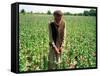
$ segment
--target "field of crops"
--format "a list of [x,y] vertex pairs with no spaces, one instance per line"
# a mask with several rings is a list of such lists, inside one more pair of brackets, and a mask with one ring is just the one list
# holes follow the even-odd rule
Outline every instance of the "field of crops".
[[[19,14],[19,50],[19,71],[31,71],[44,70],[48,70],[48,44],[49,40],[48,33],[48,23],[53,17],[51,15],[47,15],[29,14]],[[64,18],[66,22],[66,29],[67,33],[66,38],[66,45],[61,57],[62,61],[60,64],[60,68],[57,69],[66,69],[81,68],[96,67],[96,17],[90,16],[64,16]]]

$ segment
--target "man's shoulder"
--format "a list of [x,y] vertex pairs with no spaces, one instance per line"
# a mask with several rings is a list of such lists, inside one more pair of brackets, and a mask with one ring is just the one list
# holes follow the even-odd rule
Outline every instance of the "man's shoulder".
[[65,20],[62,20],[63,24],[65,24]]
[[65,26],[65,21],[63,19],[61,22],[61,25]]
[[55,24],[54,23],[54,21],[49,21],[49,25]]

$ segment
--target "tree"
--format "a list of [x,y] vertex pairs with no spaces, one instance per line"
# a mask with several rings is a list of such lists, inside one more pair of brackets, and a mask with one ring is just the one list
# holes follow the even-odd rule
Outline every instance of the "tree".
[[31,10],[30,14],[34,13],[32,12]]
[[76,15],[81,16],[83,15],[83,13],[79,13]]
[[89,15],[92,16],[96,16],[96,10],[91,9],[89,12]]
[[50,15],[51,13],[50,9],[49,11],[48,9],[47,14]]
[[25,10],[23,8],[21,11],[22,14],[25,14]]
[[69,12],[65,12],[67,13],[63,13],[66,15],[73,15]]
[[77,13],[74,13],[73,16],[77,16]]
[[89,11],[84,11],[83,15],[85,16],[89,16]]

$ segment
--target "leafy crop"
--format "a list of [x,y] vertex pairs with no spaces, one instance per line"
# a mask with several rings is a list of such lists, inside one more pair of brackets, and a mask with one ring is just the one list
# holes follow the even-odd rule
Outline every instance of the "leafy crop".
[[[60,64],[60,68],[57,69],[62,69],[83,68],[96,67],[96,20],[95,16],[69,16],[65,15],[64,17],[66,24],[66,45],[61,58],[62,62]],[[44,70],[48,70],[48,50],[49,46],[48,45],[49,41],[48,34],[48,24],[49,20],[53,19],[51,15],[47,15],[29,14],[19,14],[19,70],[22,71],[31,71]]]

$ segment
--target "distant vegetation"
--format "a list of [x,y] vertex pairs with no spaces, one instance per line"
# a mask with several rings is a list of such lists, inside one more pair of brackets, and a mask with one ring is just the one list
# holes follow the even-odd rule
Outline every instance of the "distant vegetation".
[[[92,9],[88,11],[84,10],[84,12],[82,13],[74,13],[68,12],[64,12],[64,15],[68,15],[77,16],[96,16],[96,10]],[[50,10],[48,10],[47,13],[42,13],[44,12],[40,13],[41,12],[34,13],[37,14],[46,14],[51,15],[52,14]],[[26,9],[23,9],[19,12],[24,14],[27,13],[25,10]],[[27,12],[31,14],[35,12],[29,11],[31,12]]]

